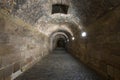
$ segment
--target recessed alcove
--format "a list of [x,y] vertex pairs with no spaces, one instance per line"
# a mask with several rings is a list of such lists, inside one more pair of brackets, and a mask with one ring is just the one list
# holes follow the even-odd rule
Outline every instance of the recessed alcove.
[[69,5],[68,7],[68,5],[60,4],[53,4],[52,7],[52,14],[59,13],[67,14],[68,12]]

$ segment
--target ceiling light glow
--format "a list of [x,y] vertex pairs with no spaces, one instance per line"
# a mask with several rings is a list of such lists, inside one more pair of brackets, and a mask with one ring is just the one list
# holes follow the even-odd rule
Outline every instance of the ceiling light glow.
[[81,36],[84,37],[88,36],[87,35],[87,33],[86,32],[82,32]]

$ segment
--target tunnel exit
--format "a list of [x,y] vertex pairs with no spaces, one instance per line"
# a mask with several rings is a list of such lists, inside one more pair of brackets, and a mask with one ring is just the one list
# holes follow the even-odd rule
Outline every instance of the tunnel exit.
[[66,41],[64,39],[60,38],[60,40],[59,38],[56,44],[56,48],[65,48],[66,44]]

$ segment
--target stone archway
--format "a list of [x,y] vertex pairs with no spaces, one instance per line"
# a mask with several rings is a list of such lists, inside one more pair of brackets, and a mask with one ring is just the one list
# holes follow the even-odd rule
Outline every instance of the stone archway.
[[[67,46],[69,40],[70,42],[70,40],[72,36],[71,34],[66,31],[56,31],[58,32],[54,32],[54,33],[50,35],[49,40],[50,38],[50,49],[51,51],[57,47],[58,46],[57,43],[59,44],[59,39],[60,40],[62,40],[62,42],[60,41],[61,44],[60,45],[63,45],[65,49],[66,45]],[[65,43],[65,45],[62,44]]]

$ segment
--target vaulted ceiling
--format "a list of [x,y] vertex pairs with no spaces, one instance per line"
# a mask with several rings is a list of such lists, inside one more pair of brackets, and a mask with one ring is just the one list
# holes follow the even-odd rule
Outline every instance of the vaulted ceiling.
[[26,0],[20,0],[24,2],[17,2],[17,6],[15,11],[14,13],[21,18],[28,22],[33,24],[37,22],[41,17],[45,16],[50,17],[50,16],[52,12],[52,5],[55,4],[64,4],[69,6],[68,13],[69,14],[70,14],[78,18],[83,25],[87,25],[91,23],[97,19],[98,19],[103,16],[105,16],[103,15],[109,12],[115,8],[120,5],[120,0],[30,0],[24,1]]

